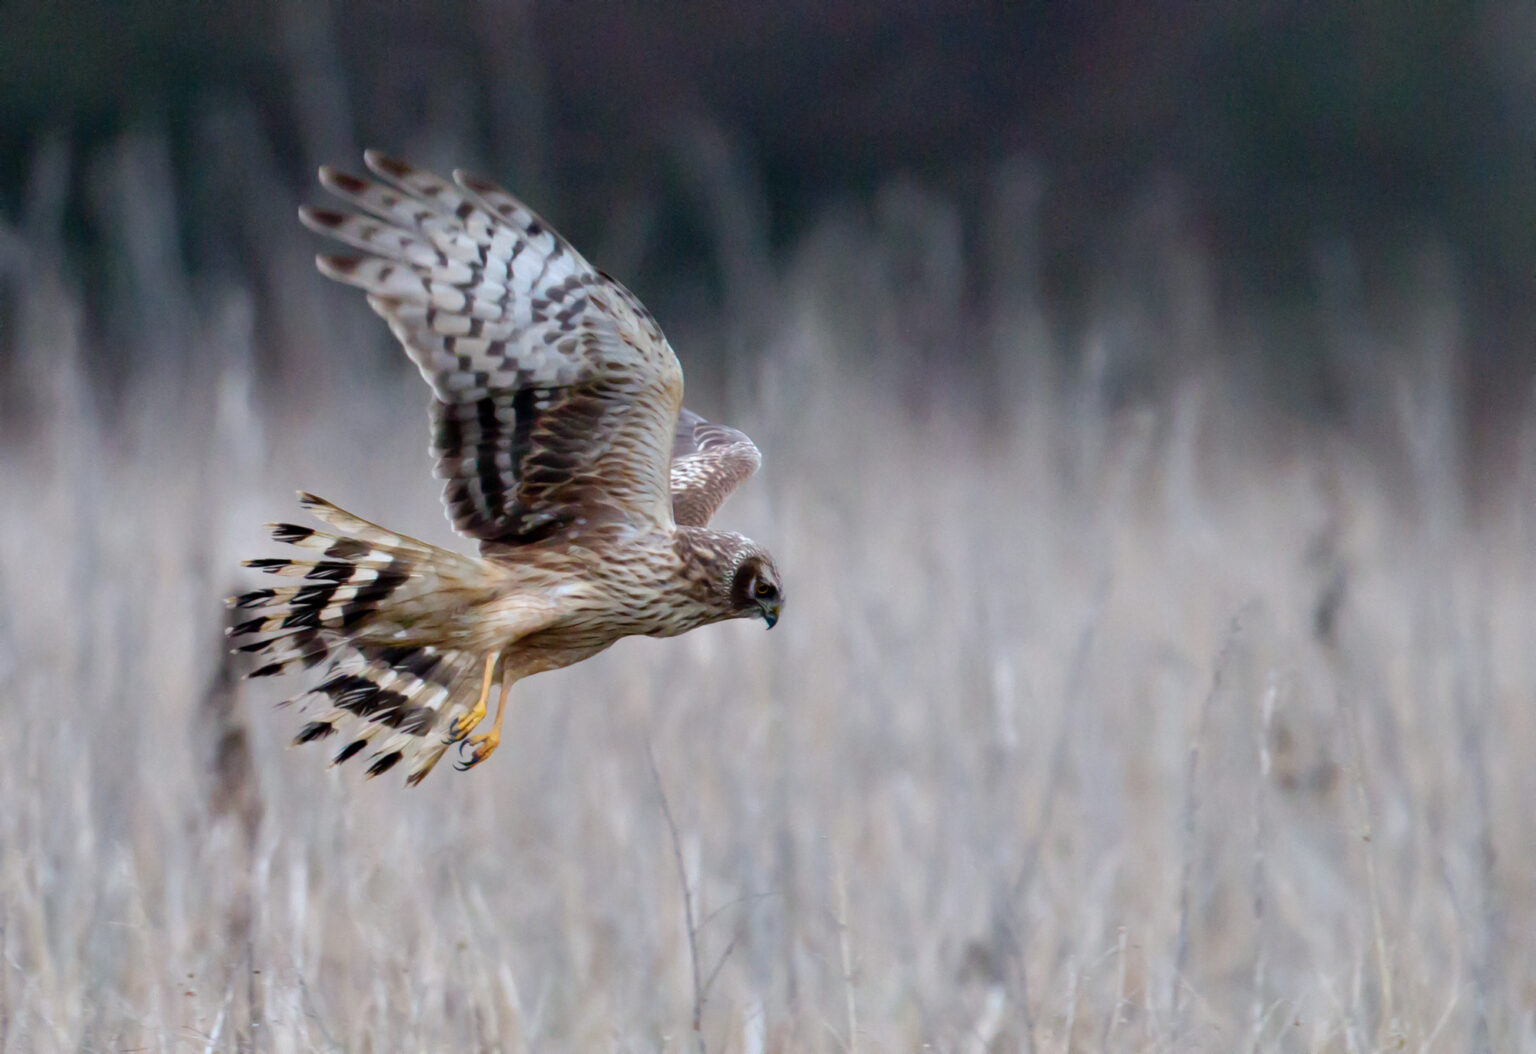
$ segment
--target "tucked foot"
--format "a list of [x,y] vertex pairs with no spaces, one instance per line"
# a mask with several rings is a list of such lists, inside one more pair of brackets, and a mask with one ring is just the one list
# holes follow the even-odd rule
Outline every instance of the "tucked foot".
[[[482,762],[492,754],[499,745],[500,733],[498,728],[493,728],[490,732],[473,736],[466,740],[460,742],[459,751],[460,760],[455,763],[455,768],[460,771],[466,771]],[[473,748],[468,758],[463,757],[465,746]]]
[[447,731],[448,742],[461,742],[485,717],[496,665],[499,654],[494,653],[486,658],[481,689],[478,699],[470,710],[456,718]]
[[450,743],[457,742],[461,743],[478,725],[485,717],[487,713],[487,708],[483,701],[478,703],[468,711],[458,716],[452,723],[447,731],[447,738]]
[[[454,766],[460,771],[464,771],[481,763],[495,751],[500,741],[502,723],[507,711],[507,700],[513,683],[516,679],[514,670],[510,668],[505,671],[495,719],[489,732],[473,736],[466,741],[461,739],[459,749],[460,760]],[[479,709],[483,718],[485,701],[488,697],[492,666],[487,665],[486,678]],[[466,746],[473,748],[468,758],[464,759],[464,750]]]

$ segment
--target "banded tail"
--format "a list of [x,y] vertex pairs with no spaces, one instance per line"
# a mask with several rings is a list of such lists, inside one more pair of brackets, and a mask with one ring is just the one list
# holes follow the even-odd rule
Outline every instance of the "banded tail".
[[295,738],[297,744],[340,736],[334,765],[373,747],[366,774],[371,778],[405,761],[408,786],[424,778],[453,740],[448,731],[457,715],[468,710],[477,697],[483,654],[452,646],[463,639],[466,615],[495,595],[495,579],[487,579],[485,563],[383,529],[313,495],[300,493],[301,504],[337,533],[291,524],[271,524],[273,538],[315,554],[312,558],[247,560],[245,565],[294,582],[254,590],[228,600],[232,607],[253,613],[228,631],[233,638],[253,638],[235,647],[259,662],[247,677],[272,676],[329,663],[323,682],[288,702],[312,713]]

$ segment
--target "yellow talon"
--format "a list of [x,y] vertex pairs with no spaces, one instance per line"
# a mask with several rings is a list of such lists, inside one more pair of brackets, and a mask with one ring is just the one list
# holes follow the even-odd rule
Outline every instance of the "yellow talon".
[[482,762],[492,754],[499,745],[502,725],[507,708],[506,704],[514,678],[510,670],[504,680],[498,700],[497,712],[492,727],[489,732],[473,736],[459,746],[461,758],[466,745],[473,748],[468,758],[457,763],[456,767],[462,772]]
[[499,731],[494,729],[490,732],[472,736],[461,746],[460,751],[462,757],[464,744],[473,747],[468,758],[460,761],[455,765],[460,771],[464,771],[477,765],[490,756],[499,745],[500,737]]
[[500,653],[494,653],[486,658],[481,690],[477,701],[470,710],[456,719],[449,731],[449,742],[460,741],[478,726],[487,713],[487,706],[496,664]]

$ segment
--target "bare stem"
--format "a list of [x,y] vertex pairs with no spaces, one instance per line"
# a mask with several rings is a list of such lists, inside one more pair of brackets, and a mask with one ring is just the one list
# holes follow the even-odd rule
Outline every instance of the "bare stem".
[[1367,889],[1374,937],[1373,941],[1382,1002],[1381,1028],[1396,1029],[1392,981],[1386,946],[1385,930],[1381,908],[1369,801],[1364,772],[1363,742],[1356,713],[1347,691],[1339,690],[1339,703],[1345,725],[1345,737],[1349,749],[1353,782],[1360,814],[1360,836],[1366,869]]
[[1034,1024],[1029,1007],[1028,977],[1024,960],[1023,947],[1026,937],[1023,924],[1016,913],[1016,905],[1021,904],[1036,876],[1043,844],[1050,831],[1057,797],[1066,780],[1067,764],[1076,724],[1074,714],[1086,680],[1096,636],[1112,583],[1112,576],[1106,570],[1097,581],[1090,613],[1077,638],[1047,772],[1038,819],[1022,854],[1020,866],[1005,907],[1009,928],[1009,950],[1018,981],[1017,1002],[1024,1028],[1024,1051],[1033,1054],[1036,1049]]
[[1118,963],[1115,999],[1104,1032],[1101,1045],[1104,1050],[1111,1050],[1116,1029],[1124,1008],[1127,979],[1127,929],[1121,925],[1118,932],[1116,952]]
[[1272,670],[1263,699],[1256,744],[1260,770],[1253,786],[1252,807],[1253,848],[1252,903],[1255,931],[1255,948],[1252,982],[1253,997],[1250,1026],[1250,1050],[1257,1053],[1265,1019],[1265,992],[1267,961],[1267,946],[1265,941],[1266,821],[1267,789],[1272,767],[1272,758],[1269,748],[1274,712],[1279,690],[1278,676]]
[[1186,773],[1185,800],[1183,810],[1183,862],[1179,893],[1179,921],[1169,999],[1176,1036],[1182,1028],[1182,983],[1188,960],[1190,913],[1190,893],[1195,852],[1195,828],[1198,803],[1196,788],[1200,748],[1214,703],[1221,691],[1223,676],[1230,661],[1247,605],[1232,617],[1214,667],[1211,685],[1201,704],[1195,732],[1190,741]]
[[848,1036],[846,1049],[851,1054],[858,1054],[858,1022],[852,974],[852,961],[848,923],[848,904],[846,884],[840,860],[834,851],[833,858],[834,876],[838,901],[837,923],[839,936],[839,944],[845,1000],[845,1008]]
[[[701,1025],[707,990],[701,979],[698,951],[697,930],[695,921],[693,899],[682,854],[680,836],[662,781],[651,744],[647,741],[647,757],[663,814],[669,830],[672,849],[682,893],[693,992],[692,1025],[700,1054],[705,1054],[707,1048]],[[709,978],[712,983],[719,965]]]

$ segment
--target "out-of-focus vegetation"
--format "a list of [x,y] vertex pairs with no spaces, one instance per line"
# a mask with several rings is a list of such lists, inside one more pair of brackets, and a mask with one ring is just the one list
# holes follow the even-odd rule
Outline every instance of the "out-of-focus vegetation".
[[[239,171],[256,153],[288,196],[303,194],[314,167],[373,143],[427,161],[480,167],[512,185],[655,299],[701,284],[718,301],[746,252],[788,249],[835,201],[868,195],[897,172],[943,188],[956,202],[968,249],[988,219],[982,186],[996,162],[1025,157],[1042,175],[1038,262],[1052,320],[1080,326],[1105,268],[1119,255],[1125,222],[1148,192],[1177,195],[1187,233],[1221,264],[1218,294],[1292,311],[1343,279],[1371,295],[1401,296],[1424,245],[1445,252],[1468,305],[1468,340],[1485,396],[1496,397],[1529,357],[1536,281],[1536,14],[1516,0],[1440,3],[1367,2],[1188,4],[1008,2],[835,3],[615,5],[585,0],[354,5],[287,0],[212,5],[192,0],[134,4],[82,0],[69,4],[9,4],[0,15],[0,215],[17,214],[39,146],[62,137],[78,157],[63,204],[67,238],[93,276],[91,300],[123,262],[102,231],[97,163],[125,130],[160,137],[175,199],[175,253],[193,272],[248,267],[238,249],[248,238]],[[1331,382],[1312,343],[1278,340],[1265,350],[1293,371],[1276,379],[1314,410]],[[720,201],[710,189],[728,172],[746,194]],[[967,267],[967,288],[985,282]]]
[[[1522,290],[1530,279],[1529,18],[1518,5],[1240,5],[1215,13],[1118,5],[693,8],[661,15],[576,2],[544,5],[11,5],[0,39],[0,1050],[907,1050],[1536,1051],[1536,845],[1527,816],[1536,794],[1536,440]],[[223,650],[221,599],[302,486],[395,528],[453,547],[428,468],[424,386],[360,299],[318,277],[294,214],[320,161],[350,165],[364,143],[437,167],[479,167],[521,193],[656,309],[687,369],[690,404],[756,437],[766,465],[720,515],[775,550],[791,596],[781,626],[720,625],[670,641],[628,641],[586,664],[519,684],[498,755],[466,777],[444,770],[410,793],[285,747],[295,716],[269,706],[305,682],[247,685]]]

